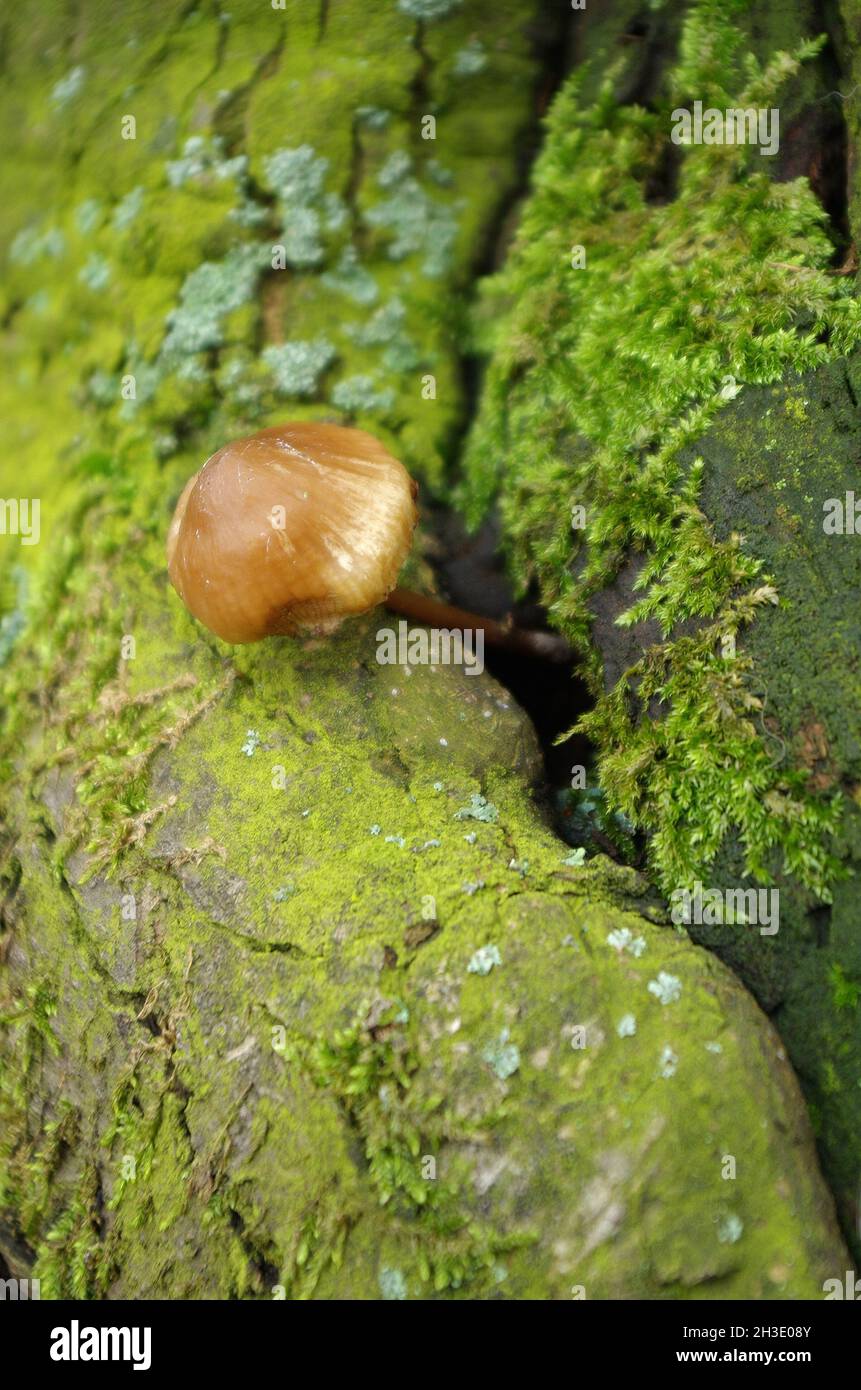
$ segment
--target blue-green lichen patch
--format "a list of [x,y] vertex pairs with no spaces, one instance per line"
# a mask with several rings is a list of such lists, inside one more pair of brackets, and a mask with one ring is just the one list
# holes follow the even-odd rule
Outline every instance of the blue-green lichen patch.
[[459,809],[455,814],[454,818],[458,820],[472,819],[493,824],[498,818],[498,808],[479,793],[474,793],[471,797],[468,805]]
[[323,338],[311,342],[295,341],[267,347],[262,354],[262,361],[271,369],[279,394],[291,397],[311,397],[316,393],[319,379],[336,355],[334,347]]

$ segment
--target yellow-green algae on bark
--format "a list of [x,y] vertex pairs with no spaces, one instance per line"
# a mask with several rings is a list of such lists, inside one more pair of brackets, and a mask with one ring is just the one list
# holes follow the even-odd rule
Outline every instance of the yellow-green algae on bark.
[[[846,1263],[796,1088],[773,1029],[721,963],[670,930],[642,880],[605,862],[574,866],[530,800],[539,760],[526,721],[489,677],[378,665],[373,615],[322,644],[277,641],[233,653],[194,625],[166,584],[163,535],[183,480],[223,439],[295,412],[370,423],[417,473],[439,482],[447,439],[459,417],[457,296],[507,186],[537,72],[526,33],[533,5],[393,3],[231,7],[229,17],[159,5],[91,6],[75,17],[24,4],[11,29],[0,120],[21,130],[18,172],[1,171],[0,234],[10,253],[4,284],[2,410],[13,429],[1,462],[2,494],[42,497],[41,544],[4,550],[4,790],[0,1130],[0,1248],[15,1272],[33,1272],[50,1296],[329,1297],[815,1296]],[[439,122],[432,154],[415,134],[429,106]],[[285,245],[289,270],[271,271],[271,245]],[[120,142],[123,116],[136,115],[137,140]],[[432,403],[419,389],[429,372],[439,388]]]
[[[373,622],[306,649],[281,641],[241,652],[231,690],[153,762],[149,801],[166,809],[141,844],[124,854],[113,877],[84,878],[89,856],[73,852],[56,881],[45,839],[22,837],[15,851],[21,869],[8,952],[7,1064],[4,1073],[5,1219],[34,1251],[44,1292],[217,1296],[380,1297],[393,1287],[413,1297],[438,1289],[475,1297],[645,1296],[815,1296],[844,1256],[814,1159],[798,1092],[771,1027],[721,963],[662,924],[636,875],[597,860],[591,868],[568,868],[564,849],[536,815],[525,789],[538,761],[523,719],[490,679],[419,667],[408,677],[374,662]],[[135,667],[146,690],[172,672],[220,667],[183,616],[176,621],[154,589],[145,595],[147,646]],[[48,777],[39,803],[44,835],[62,826],[73,787],[61,770]],[[30,1113],[36,1095],[47,1101],[51,1130]],[[15,819],[36,816],[22,789]]]
[[[851,62],[839,73],[814,7],[697,2],[657,7],[637,56],[613,59],[606,29],[622,29],[627,7],[613,7],[585,31],[584,57],[551,112],[517,244],[500,276],[489,282],[481,317],[492,353],[481,409],[466,455],[466,500],[476,514],[498,492],[514,570],[524,582],[536,576],[557,624],[582,649],[597,701],[579,725],[594,741],[607,803],[648,833],[652,876],[667,895],[699,884],[724,891],[773,882],[780,891],[780,927],[771,939],[741,924],[693,929],[735,966],[776,1020],[804,1084],[846,1230],[857,1241],[861,1113],[861,938],[854,875],[858,860],[859,704],[861,553],[855,537],[824,534],[823,507],[857,485],[859,308],[852,256],[801,171],[808,171],[840,218],[841,97],[853,87]],[[704,106],[778,111],[782,146],[773,160],[750,145],[672,144],[672,112]],[[849,117],[850,168],[857,169],[853,116]],[[574,506],[585,508],[585,527],[571,527]],[[827,168],[839,176],[836,189],[820,184]],[[851,214],[857,199],[857,171],[847,193]],[[576,244],[586,252],[584,269],[571,259]]]

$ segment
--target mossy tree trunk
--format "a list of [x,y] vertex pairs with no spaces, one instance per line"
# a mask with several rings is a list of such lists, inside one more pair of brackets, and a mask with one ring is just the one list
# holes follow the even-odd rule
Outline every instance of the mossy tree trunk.
[[815,1297],[846,1261],[796,1085],[771,1025],[721,962],[672,929],[646,881],[599,858],[586,867],[555,838],[531,796],[540,764],[528,722],[489,676],[378,664],[375,614],[325,641],[229,649],[195,626],[166,583],[163,539],[184,480],[223,441],[293,414],[369,425],[434,489],[447,490],[445,457],[464,413],[459,364],[464,292],[516,181],[516,151],[533,129],[540,9],[521,0],[265,7],[242,0],[224,17],[170,7],[87,7],[70,20],[25,4],[9,35],[2,126],[23,131],[16,171],[3,170],[2,238],[9,248],[0,385],[12,431],[3,464],[2,493],[41,499],[39,545],[4,536],[4,776],[0,1249],[13,1273],[39,1277],[43,1295],[188,1297],[645,1296]]

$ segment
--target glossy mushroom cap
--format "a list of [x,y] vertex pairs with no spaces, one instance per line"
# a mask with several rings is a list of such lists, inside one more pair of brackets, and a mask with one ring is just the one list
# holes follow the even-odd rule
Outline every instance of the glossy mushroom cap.
[[344,617],[361,613],[380,603],[392,589],[409,551],[417,516],[415,501],[417,487],[403,466],[373,436],[361,430],[326,424],[286,423],[228,445],[216,452],[187,484],[176,507],[167,542],[169,578],[185,604],[199,621],[229,643],[247,643],[270,635],[333,631]]

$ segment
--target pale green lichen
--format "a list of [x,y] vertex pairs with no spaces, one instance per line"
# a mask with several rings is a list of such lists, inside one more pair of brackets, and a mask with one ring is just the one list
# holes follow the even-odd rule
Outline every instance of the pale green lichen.
[[78,230],[86,235],[95,230],[101,222],[102,214],[102,204],[96,199],[91,198],[83,201],[75,210],[75,223]]
[[280,394],[293,397],[310,397],[316,393],[320,377],[337,355],[335,347],[324,339],[320,338],[310,342],[294,341],[267,347],[262,354],[262,360],[272,371],[277,389]]
[[635,935],[629,928],[625,927],[610,932],[607,937],[607,944],[620,953],[626,951],[635,958],[639,958],[646,948],[645,938],[641,935]]
[[661,971],[656,979],[649,982],[647,987],[649,992],[656,998],[661,1005],[666,1006],[677,1001],[681,995],[681,981],[667,972]]
[[392,114],[389,110],[369,104],[361,106],[356,109],[356,118],[370,129],[377,130],[384,130],[389,123]]
[[488,823],[495,823],[498,819],[498,808],[478,792],[471,795],[469,805],[458,810],[453,818],[457,820],[473,819]]
[[520,1067],[520,1055],[518,1047],[510,1041],[510,1031],[505,1027],[496,1039],[486,1045],[482,1052],[482,1058],[490,1067],[496,1076],[502,1081],[507,1080],[516,1074]]
[[189,182],[209,178],[219,181],[242,179],[247,171],[247,156],[241,155],[231,158],[224,158],[222,142],[219,137],[192,136],[186,141],[180,158],[166,163],[165,170],[169,184],[174,188],[180,188]]
[[374,278],[361,264],[358,252],[353,244],[349,244],[343,250],[339,261],[332,271],[327,271],[321,278],[324,285],[346,295],[356,303],[363,305],[369,305],[375,302],[379,294],[378,286]]
[[734,1244],[741,1238],[744,1228],[742,1220],[736,1214],[730,1213],[721,1217],[718,1223],[717,1236],[720,1243],[725,1244]]
[[112,218],[112,226],[119,231],[124,231],[131,227],[138,217],[142,209],[144,201],[144,189],[139,185],[122,198],[114,210]]
[[670,1079],[675,1076],[677,1069],[679,1060],[678,1056],[669,1044],[665,1044],[661,1051],[659,1059],[659,1075],[664,1079]]
[[167,332],[160,357],[167,362],[178,357],[196,354],[220,345],[223,340],[223,322],[229,313],[252,299],[262,269],[269,263],[267,248],[251,244],[244,244],[233,248],[221,262],[205,262],[189,274],[182,286],[179,306],[170,312],[167,319]]
[[497,946],[492,943],[479,948],[472,956],[467,967],[468,972],[484,976],[488,975],[494,967],[502,965],[502,958]]
[[463,0],[397,0],[397,8],[404,14],[423,22],[431,22],[444,18],[458,8]]
[[377,378],[369,374],[360,374],[341,380],[335,384],[330,394],[332,404],[350,414],[375,413],[384,413],[391,409],[395,401],[395,393],[393,389],[380,386]]
[[400,298],[394,297],[375,311],[362,325],[347,325],[348,335],[356,342],[363,346],[385,346],[382,358],[383,366],[392,371],[406,371],[416,366],[419,360],[418,350],[405,331],[407,316],[406,307]]
[[11,602],[4,604],[5,611],[0,619],[0,667],[5,664],[13,650],[16,642],[26,626],[29,583],[27,572],[22,566],[10,567],[9,580],[14,588],[14,597]]
[[56,83],[50,94],[52,103],[57,107],[64,107],[74,100],[81,92],[84,86],[86,75],[86,69],[79,65],[70,70],[61,80]]
[[402,1270],[383,1267],[379,1275],[379,1284],[381,1295],[384,1301],[404,1301],[408,1298],[406,1282]]
[[377,181],[380,187],[388,191],[388,196],[365,210],[364,219],[370,227],[380,229],[388,235],[388,256],[396,262],[418,253],[422,253],[422,272],[430,278],[439,278],[450,267],[457,230],[457,208],[431,197],[409,171],[412,162],[406,152],[395,152],[380,172]]
[[454,59],[453,70],[456,76],[471,76],[476,75],[484,70],[487,64],[487,56],[481,41],[473,37],[465,47],[457,52]]
[[277,197],[283,225],[280,234],[288,265],[300,268],[313,267],[323,261],[325,253],[322,238],[324,219],[333,224],[332,230],[336,230],[341,221],[340,204],[326,204],[324,187],[330,161],[317,155],[310,145],[282,149],[266,159],[264,165],[267,182]]
[[92,291],[99,292],[107,288],[111,277],[110,266],[104,257],[94,253],[88,260],[79,273],[78,279]]
[[453,182],[454,177],[451,170],[444,166],[435,158],[431,158],[426,164],[425,168],[427,173],[440,187],[449,187]]
[[50,228],[38,235],[30,228],[25,228],[18,233],[12,242],[9,252],[10,263],[26,266],[32,265],[42,257],[58,258],[64,254],[66,247],[66,239],[58,228]]

